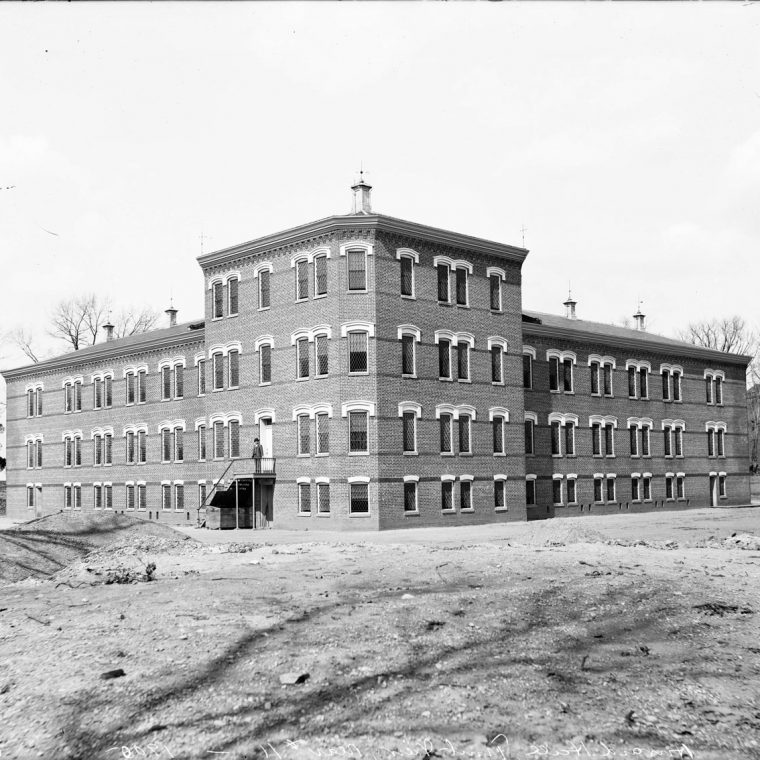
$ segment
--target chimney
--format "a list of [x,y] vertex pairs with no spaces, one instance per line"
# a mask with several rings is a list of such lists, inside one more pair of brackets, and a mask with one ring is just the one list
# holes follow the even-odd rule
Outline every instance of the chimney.
[[645,331],[645,314],[641,312],[640,303],[636,313],[633,315],[636,325],[636,329],[640,331]]
[[170,307],[167,309],[165,311],[169,319],[169,327],[174,327],[177,323],[177,315],[178,311],[173,305],[173,299],[170,303]]
[[106,333],[106,341],[112,341],[114,337],[113,334],[114,328],[115,326],[111,323],[110,316],[108,322],[102,326]]
[[575,306],[576,308],[577,303],[572,297],[570,290],[568,294],[568,299],[562,304],[566,307],[566,312],[565,316],[569,319],[576,319]]
[[364,181],[363,170],[360,173],[359,182],[352,187],[353,197],[353,202],[352,215],[363,214],[368,215],[372,213],[371,206],[371,191],[372,187]]

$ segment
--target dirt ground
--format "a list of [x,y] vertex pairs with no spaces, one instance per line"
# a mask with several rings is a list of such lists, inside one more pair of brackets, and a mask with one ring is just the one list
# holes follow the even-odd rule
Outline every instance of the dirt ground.
[[[243,531],[227,532],[152,530],[156,525],[83,526],[67,534],[60,518],[48,518],[10,536],[18,548],[20,532],[37,552],[32,558],[16,547],[16,560],[33,565],[45,550],[46,573],[0,587],[0,758],[267,758],[376,758],[691,757],[709,760],[760,757],[760,509],[734,509],[570,519],[506,526],[357,535]],[[7,552],[9,532],[0,532],[4,583],[20,574]]]

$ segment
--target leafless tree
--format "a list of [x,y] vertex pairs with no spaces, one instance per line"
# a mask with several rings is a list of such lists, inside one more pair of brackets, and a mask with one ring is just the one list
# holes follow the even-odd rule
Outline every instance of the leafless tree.
[[18,327],[7,334],[7,339],[15,345],[31,362],[36,363],[40,361],[40,355],[39,350],[34,347],[34,338],[30,330],[24,327]]
[[121,311],[114,321],[114,337],[120,338],[146,332],[155,328],[157,322],[160,316],[158,312],[144,307],[139,310],[131,307]]

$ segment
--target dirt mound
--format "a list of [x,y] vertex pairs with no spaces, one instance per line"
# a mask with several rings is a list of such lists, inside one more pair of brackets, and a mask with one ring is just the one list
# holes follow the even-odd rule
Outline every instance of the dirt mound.
[[29,577],[40,578],[49,577],[85,556],[94,549],[111,545],[110,552],[133,546],[141,541],[164,541],[178,545],[196,542],[169,527],[125,515],[84,513],[80,514],[59,513],[28,522],[0,533],[0,583],[15,582]]
[[747,550],[760,551],[760,536],[748,533],[737,533],[728,538],[724,539],[724,545],[730,548],[737,548]]
[[582,543],[603,543],[609,538],[593,528],[574,522],[566,522],[562,520],[548,520],[530,524],[529,528],[518,537],[514,539],[511,543],[533,546],[561,546]]

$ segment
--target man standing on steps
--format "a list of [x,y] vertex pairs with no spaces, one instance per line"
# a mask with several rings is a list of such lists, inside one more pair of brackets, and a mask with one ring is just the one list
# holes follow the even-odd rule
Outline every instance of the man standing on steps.
[[254,460],[254,469],[256,473],[261,473],[261,460],[263,456],[263,449],[260,443],[259,438],[255,438],[252,453],[252,457]]

